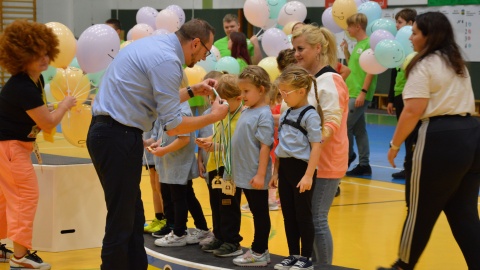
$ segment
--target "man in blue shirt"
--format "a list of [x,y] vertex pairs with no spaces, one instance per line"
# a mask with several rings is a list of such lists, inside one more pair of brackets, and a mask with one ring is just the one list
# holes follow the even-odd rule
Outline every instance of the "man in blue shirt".
[[101,269],[118,269],[146,270],[148,265],[143,238],[143,227],[145,220],[140,188],[143,150],[145,146],[142,137],[142,132],[151,130],[157,117],[168,135],[187,133],[220,120],[226,116],[229,107],[221,105],[219,99],[214,103],[210,114],[196,117],[182,116],[179,104],[195,95],[209,95],[216,82],[211,79],[179,90],[183,75],[182,64],[191,67],[197,62],[207,57],[213,44],[214,30],[206,21],[195,19],[184,24],[176,33],[148,37],[138,40],[121,50],[106,70],[92,109],[93,116],[87,139],[87,147],[103,188],[108,212],[106,220],[106,229],[101,253],[102,261]]

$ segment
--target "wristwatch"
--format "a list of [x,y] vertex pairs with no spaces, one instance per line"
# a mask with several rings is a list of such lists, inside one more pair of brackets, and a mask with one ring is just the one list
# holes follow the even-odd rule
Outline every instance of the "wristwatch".
[[391,149],[397,151],[401,148],[393,144],[393,142],[392,140],[389,144]]
[[362,92],[366,94],[368,93],[368,91],[364,89],[361,89],[361,93]]
[[190,86],[185,87],[187,88],[187,92],[191,99],[192,98],[194,97],[194,93]]

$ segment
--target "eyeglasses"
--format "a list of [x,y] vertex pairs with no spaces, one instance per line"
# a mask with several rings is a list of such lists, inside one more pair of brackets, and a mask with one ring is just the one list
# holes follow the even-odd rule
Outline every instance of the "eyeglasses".
[[282,90],[279,89],[279,93],[285,98],[289,96],[288,95],[301,89],[296,89],[286,92]]
[[210,51],[202,41],[199,37],[199,40],[202,45],[206,50],[205,57],[207,57],[212,54],[211,53]]

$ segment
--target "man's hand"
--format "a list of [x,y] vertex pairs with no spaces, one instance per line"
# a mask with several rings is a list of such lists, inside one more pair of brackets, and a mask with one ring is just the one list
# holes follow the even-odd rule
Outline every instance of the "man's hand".
[[218,97],[216,97],[215,102],[212,104],[211,109],[211,115],[214,116],[215,122],[219,121],[223,119],[224,119],[228,112],[229,108],[229,107],[222,103],[226,101],[222,100]]
[[192,91],[193,91],[195,96],[199,95],[203,96],[207,96],[211,95],[213,91],[212,88],[216,87],[218,83],[217,82],[216,80],[212,79],[207,79],[202,82],[191,86]]

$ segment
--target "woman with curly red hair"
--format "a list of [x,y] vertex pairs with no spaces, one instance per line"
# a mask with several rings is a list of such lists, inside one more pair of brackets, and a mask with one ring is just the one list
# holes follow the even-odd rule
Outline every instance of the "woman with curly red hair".
[[50,61],[59,55],[58,39],[52,30],[43,24],[21,20],[17,20],[8,26],[0,37],[0,66],[12,75],[0,92],[0,239],[8,238],[12,240],[14,249],[13,254],[1,244],[0,260],[5,261],[10,260],[11,269],[50,269],[50,265],[44,262],[35,252],[31,253],[33,224],[39,195],[37,178],[30,157],[38,133],[42,130],[49,131],[55,128],[67,111],[76,104],[76,98],[69,96],[65,97],[56,110],[50,111],[46,104],[45,93],[43,88],[44,82],[41,72],[47,69]]

